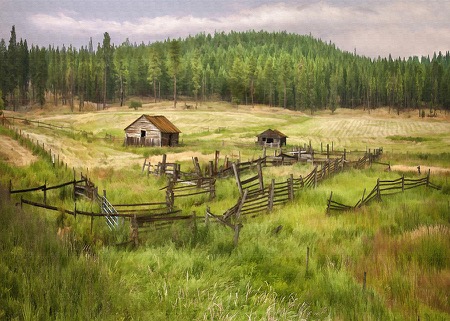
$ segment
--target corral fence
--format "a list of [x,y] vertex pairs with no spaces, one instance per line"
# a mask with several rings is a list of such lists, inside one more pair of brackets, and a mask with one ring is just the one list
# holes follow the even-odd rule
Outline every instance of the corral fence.
[[327,202],[327,215],[332,211],[346,211],[358,209],[374,200],[381,200],[382,196],[392,195],[403,192],[406,190],[417,188],[423,186],[429,187],[437,190],[441,190],[441,187],[432,183],[430,180],[430,172],[429,170],[426,177],[416,179],[406,178],[403,174],[400,178],[393,180],[382,180],[378,179],[374,188],[366,195],[366,189],[364,189],[361,199],[358,200],[355,205],[346,205],[336,201],[332,200],[333,192],[330,193],[330,196]]
[[237,246],[240,231],[243,226],[241,222],[241,216],[248,216],[254,217],[258,215],[272,212],[275,206],[282,205],[293,200],[298,192],[305,188],[315,188],[318,183],[332,176],[337,174],[347,168],[353,168],[358,169],[362,168],[376,159],[381,155],[381,150],[374,150],[374,152],[365,155],[356,161],[352,162],[346,161],[343,154],[340,158],[332,159],[328,159],[324,162],[320,163],[320,170],[317,164],[310,173],[304,177],[300,176],[297,178],[292,174],[285,180],[276,182],[273,178],[269,185],[265,186],[261,168],[265,159],[259,159],[256,165],[257,171],[256,175],[241,181],[241,173],[237,165],[233,163],[233,169],[235,176],[237,185],[241,196],[235,205],[227,210],[221,215],[213,214],[208,207],[205,214],[207,222],[210,218],[221,224],[234,230],[234,242]]

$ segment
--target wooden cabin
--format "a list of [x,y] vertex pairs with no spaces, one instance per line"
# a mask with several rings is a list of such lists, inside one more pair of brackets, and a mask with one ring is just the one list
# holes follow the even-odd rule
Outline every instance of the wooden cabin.
[[151,116],[149,115],[142,115],[127,127],[125,129],[125,145],[140,146],[174,146],[178,145],[179,139],[179,134],[182,132],[164,116],[160,115]]
[[286,140],[287,136],[277,130],[268,129],[257,136],[257,140],[256,144],[263,146],[270,147],[274,147],[278,148],[286,145]]

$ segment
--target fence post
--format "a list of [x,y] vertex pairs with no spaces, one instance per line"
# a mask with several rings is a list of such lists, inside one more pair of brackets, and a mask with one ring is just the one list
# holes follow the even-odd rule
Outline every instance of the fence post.
[[326,212],[328,216],[329,213],[331,204],[332,196],[333,192],[331,190],[330,196],[327,203],[327,210]]
[[216,175],[218,172],[218,166],[220,151],[216,150],[215,153],[214,168],[214,174]]
[[314,169],[314,188],[316,188],[317,184],[317,164]]
[[215,181],[217,181],[213,178],[212,178],[210,179],[209,180],[209,184],[210,200],[211,200],[215,198]]
[[173,209],[174,203],[174,199],[173,184],[172,180],[169,180],[169,183],[166,192],[166,205],[171,212]]
[[259,188],[262,193],[264,189],[264,187],[263,177],[261,161],[259,160],[257,164],[258,177],[259,181]]
[[405,178],[403,173],[402,178],[402,182],[401,180],[402,186],[402,192],[404,192],[404,184]]
[[364,188],[360,204],[358,205],[362,206],[364,202],[365,192],[366,194],[366,188]]
[[248,189],[246,189],[241,199],[240,203],[236,212],[235,217],[236,222],[238,222],[240,218],[241,211],[246,200],[248,192]]
[[327,144],[327,153],[326,158],[329,159],[329,155],[330,153],[329,148],[329,144]]
[[12,181],[10,178],[9,183],[9,187],[8,200],[12,199],[11,198],[12,185]]
[[214,163],[213,161],[209,161],[209,169],[208,167],[209,173],[209,177],[212,177],[214,174]]
[[293,178],[293,174],[290,174],[290,176],[288,180],[289,199],[290,200],[292,201],[294,198],[294,191],[293,184],[294,186],[293,181],[294,183]]
[[271,212],[273,208],[274,195],[275,183],[275,179],[272,179],[272,180],[269,191],[268,207],[268,211]]
[[241,223],[237,223],[239,224],[236,224],[234,228],[235,232],[234,237],[234,246],[237,247],[239,238],[240,231],[243,225]]
[[303,188],[304,188],[304,181],[301,175],[300,174],[299,180],[300,178],[300,187]]
[[144,163],[142,167],[142,171],[143,173],[147,162],[147,158],[145,158],[144,161]]
[[164,175],[166,170],[166,164],[167,156],[168,155],[164,154],[162,156],[162,161],[160,169],[160,176]]
[[243,193],[242,186],[240,181],[238,168],[237,167],[235,163],[233,161],[232,166],[233,170],[235,175],[236,183],[238,186],[238,188],[241,196]]
[[381,196],[380,185],[380,180],[378,177],[377,182],[376,188],[377,190],[377,196],[378,200],[382,201],[381,200]]
[[430,169],[428,169],[427,177],[426,182],[426,186],[429,187],[430,177]]

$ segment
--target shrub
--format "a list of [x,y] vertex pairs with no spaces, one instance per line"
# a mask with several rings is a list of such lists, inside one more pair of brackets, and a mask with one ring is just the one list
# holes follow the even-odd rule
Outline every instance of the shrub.
[[134,108],[136,110],[141,107],[142,107],[142,103],[137,101],[131,101],[130,104],[129,108]]

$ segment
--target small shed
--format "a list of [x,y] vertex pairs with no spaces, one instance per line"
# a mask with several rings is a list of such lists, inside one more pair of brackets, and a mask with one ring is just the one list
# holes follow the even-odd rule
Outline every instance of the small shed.
[[277,130],[267,129],[267,130],[258,135],[257,136],[257,144],[262,146],[273,147],[281,147],[286,145],[286,140],[287,136],[279,131]]
[[164,116],[160,115],[151,116],[144,114],[137,119],[127,127],[125,129],[125,145],[142,146],[178,146],[180,130]]

